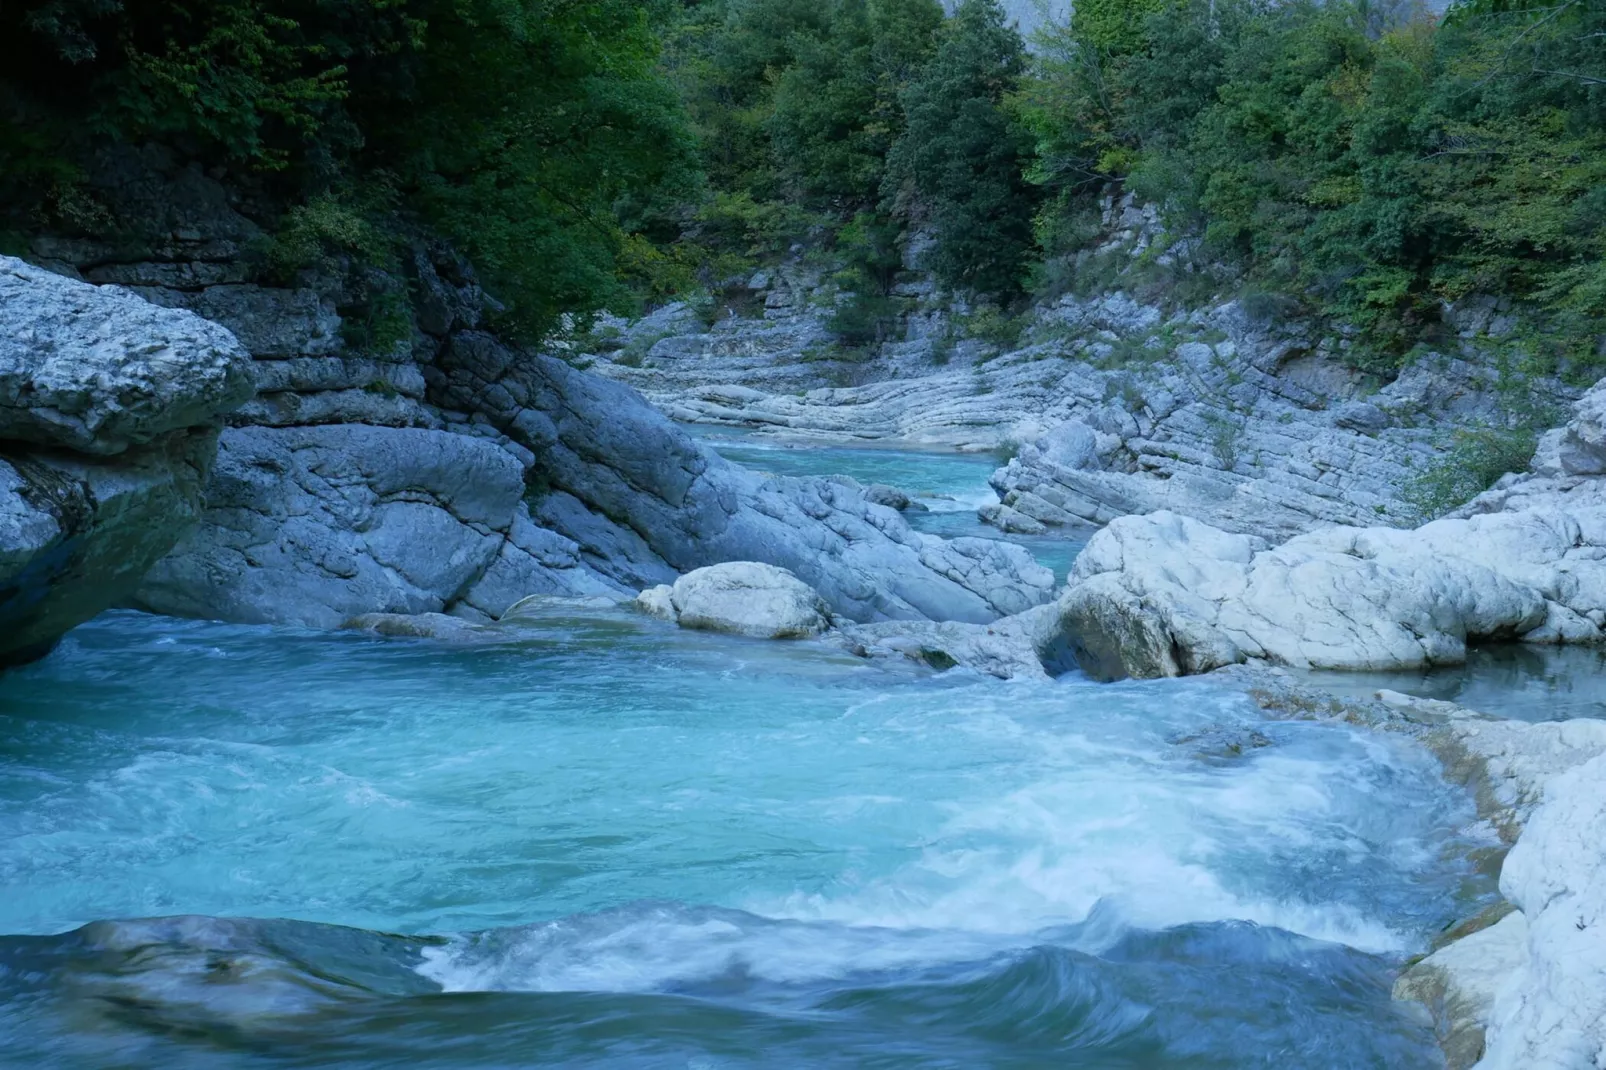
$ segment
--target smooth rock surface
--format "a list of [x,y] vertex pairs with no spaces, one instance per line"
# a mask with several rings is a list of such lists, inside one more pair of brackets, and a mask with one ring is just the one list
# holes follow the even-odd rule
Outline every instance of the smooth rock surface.
[[626,387],[579,371],[558,359],[513,351],[485,333],[461,332],[428,373],[434,400],[448,409],[476,411],[534,457],[545,492],[532,510],[540,523],[578,542],[586,561],[618,583],[638,589],[671,580],[674,574],[725,561],[755,561],[786,569],[820,593],[833,612],[854,620],[944,618],[984,623],[1049,599],[1054,577],[1019,546],[973,538],[946,540],[913,531],[895,510],[867,501],[862,488],[827,479],[767,477],[728,463],[696,442]]
[[829,609],[819,594],[791,573],[778,567],[752,562],[729,562],[693,570],[676,580],[669,593],[677,624],[684,628],[770,639],[808,638],[823,633],[829,626]]
[[1389,669],[1461,662],[1469,640],[1519,640],[1550,643],[1599,642],[1603,636],[1596,622],[1606,604],[1606,510],[1588,508],[1569,513],[1526,511],[1438,521],[1414,530],[1335,527],[1296,537],[1272,549],[1254,536],[1235,535],[1169,512],[1117,519],[1092,539],[1075,564],[1058,603],[1063,631],[1077,642],[1086,670],[1100,678],[1172,676],[1203,672],[1250,658],[1309,668]]
[[1543,798],[1504,863],[1500,883],[1502,894],[1520,909],[1526,922],[1525,962],[1508,976],[1491,1009],[1486,1054],[1478,1066],[1484,1070],[1569,1070],[1599,1067],[1606,1058],[1606,855],[1600,847],[1606,840],[1606,753],[1550,778],[1542,787]]

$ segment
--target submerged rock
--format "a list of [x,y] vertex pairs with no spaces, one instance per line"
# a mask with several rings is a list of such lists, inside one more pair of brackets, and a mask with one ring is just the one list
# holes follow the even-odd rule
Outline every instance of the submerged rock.
[[864,487],[865,498],[871,503],[885,506],[901,512],[927,512],[928,508],[905,492],[888,484],[874,483]]
[[344,628],[387,637],[422,638],[452,643],[477,643],[495,641],[499,636],[490,628],[458,617],[437,613],[404,614],[396,613],[371,613],[357,616],[345,622]]
[[678,579],[668,593],[675,619],[680,627],[771,639],[807,638],[821,634],[829,627],[829,609],[819,594],[787,570],[755,562],[730,562],[694,570]]
[[1026,620],[1030,613],[986,625],[955,622],[896,621],[843,627],[840,637],[850,651],[861,658],[903,658],[941,672],[958,666],[1003,679],[1044,679],[1048,676]]
[[228,332],[185,312],[156,308],[116,288],[102,289],[47,272],[10,258],[0,256],[0,664],[27,660],[46,652],[61,634],[121,600],[197,520],[201,493],[216,448],[216,423],[250,396],[249,357]]

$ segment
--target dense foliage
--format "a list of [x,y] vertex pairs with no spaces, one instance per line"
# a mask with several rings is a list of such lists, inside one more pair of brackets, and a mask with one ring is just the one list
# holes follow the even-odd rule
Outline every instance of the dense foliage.
[[541,335],[570,313],[637,299],[715,291],[799,246],[828,260],[851,299],[835,313],[845,343],[877,343],[897,320],[892,288],[910,234],[934,236],[926,264],[947,288],[1007,306],[1031,277],[1043,288],[1090,285],[1099,199],[1123,188],[1163,207],[1174,233],[1201,236],[1200,259],[1234,268],[1240,286],[1348,324],[1355,361],[1386,374],[1420,346],[1444,342],[1448,304],[1481,293],[1513,301],[1526,328],[1508,340],[1512,354],[1545,366],[1587,370],[1599,362],[1606,305],[1606,5],[1590,0],[1462,0],[1440,21],[1393,0],[1081,0],[1070,23],[1048,28],[1029,55],[993,0],[964,0],[946,20],[936,0],[21,0],[0,10],[0,229],[95,228],[99,218],[82,174],[101,144],[159,140],[266,193],[278,216],[269,267],[287,271],[332,253],[380,264],[420,229],[447,237],[474,259],[516,326]]
[[79,181],[83,164],[105,140],[162,141],[203,162],[229,168],[270,193],[283,209],[290,251],[330,245],[381,260],[399,228],[419,224],[453,239],[478,265],[508,309],[508,324],[539,335],[567,311],[583,312],[621,296],[616,260],[629,238],[616,207],[629,198],[689,184],[696,165],[676,96],[657,70],[657,45],[645,8],[631,0],[26,0],[0,9],[0,176],[13,227],[93,225],[93,204]]
[[1522,342],[1549,366],[1590,364],[1598,358],[1606,288],[1606,5],[1577,0],[1477,0],[1452,7],[1442,26],[1426,15],[1404,18],[1362,1],[1269,3],[1265,0],[1130,0],[1127,7],[1142,30],[1121,42],[1073,23],[1050,34],[1022,110],[1038,141],[1035,177],[1054,193],[1056,210],[1041,225],[1051,255],[1082,200],[1116,181],[1165,206],[1174,222],[1203,234],[1209,254],[1238,264],[1258,283],[1298,297],[1314,312],[1335,314],[1360,329],[1359,360],[1384,371],[1441,331],[1444,304],[1474,294],[1496,294],[1526,305],[1538,330]]
[[1002,13],[992,0],[964,0],[948,25],[933,60],[906,91],[907,131],[893,151],[888,181],[901,216],[929,218],[934,242],[928,263],[939,281],[951,288],[996,296],[1016,293],[1026,254],[1031,246],[1032,189],[1022,175],[1031,145],[1024,131],[1003,106],[1008,95],[1015,90],[1026,60],[1018,34],[1004,25]]

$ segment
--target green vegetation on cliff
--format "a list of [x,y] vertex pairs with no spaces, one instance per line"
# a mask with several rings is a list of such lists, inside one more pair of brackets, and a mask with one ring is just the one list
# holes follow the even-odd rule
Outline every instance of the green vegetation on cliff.
[[508,310],[508,323],[534,336],[550,329],[564,311],[584,311],[622,296],[617,260],[630,241],[629,204],[672,191],[687,196],[697,172],[693,144],[676,95],[657,69],[658,44],[644,6],[627,0],[290,0],[23,0],[0,9],[0,186],[13,230],[97,227],[96,206],[81,177],[95,150],[109,140],[163,142],[263,193],[286,214],[286,259],[321,248],[382,261],[396,230],[421,225],[453,240],[470,255]]
[[[1137,32],[1120,41],[1076,22],[1047,34],[1037,72],[1022,98],[1022,113],[1038,138],[1037,178],[1055,195],[1057,212],[1071,215],[1093,194],[1118,181],[1163,207],[1176,227],[1203,235],[1206,255],[1239,265],[1256,284],[1298,297],[1312,311],[1337,315],[1360,329],[1362,361],[1384,371],[1440,332],[1443,304],[1474,294],[1494,294],[1523,303],[1539,318],[1527,348],[1549,367],[1596,363],[1606,305],[1606,6],[1577,0],[1474,0],[1454,6],[1441,24],[1428,16],[1385,20],[1374,3],[1246,0],[1126,0]],[[1051,217],[1041,229],[1050,235],[1067,230]]]
[[267,268],[282,273],[330,259],[382,266],[419,233],[444,236],[474,259],[513,326],[539,337],[569,313],[717,290],[799,245],[829,260],[854,298],[835,317],[846,344],[874,344],[891,328],[902,237],[921,230],[936,238],[926,262],[942,285],[1007,306],[1031,279],[1045,292],[1086,285],[1100,199],[1121,188],[1162,207],[1170,233],[1200,238],[1194,257],[1221,266],[1264,302],[1347,323],[1356,362],[1387,375],[1419,347],[1446,341],[1445,305],[1479,293],[1512,301],[1524,326],[1506,343],[1529,366],[1585,372],[1599,364],[1606,303],[1606,6],[1589,0],[1462,0],[1442,20],[1365,0],[1085,0],[1069,24],[1048,28],[1029,55],[993,0],[965,0],[948,19],[933,0],[23,0],[0,10],[0,185],[10,233],[103,228],[87,171],[105,143],[157,141],[228,175],[277,217]]

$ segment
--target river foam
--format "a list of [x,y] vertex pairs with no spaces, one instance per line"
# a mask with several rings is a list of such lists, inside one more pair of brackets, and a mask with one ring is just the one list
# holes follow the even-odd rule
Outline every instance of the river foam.
[[[1334,1054],[1274,1066],[1396,1066],[1432,1039],[1388,1000],[1389,967],[1452,918],[1465,867],[1455,859],[1471,806],[1411,743],[1334,724],[1265,722],[1245,697],[1205,679],[1097,686],[1080,678],[1005,683],[966,674],[893,674],[808,643],[768,644],[689,633],[624,612],[551,623],[504,647],[447,650],[424,642],[108,616],[73,634],[58,655],[1,680],[0,875],[1,961],[45,957],[0,979],[0,1055],[26,1050],[15,1027],[24,1006],[89,1007],[84,978],[105,973],[144,1036],[173,1016],[245,1036],[270,1025],[338,1062],[372,1066],[389,1042],[356,1025],[361,1051],[340,1056],[321,1015],[390,1015],[401,998],[444,1052],[463,1040],[451,1005],[415,1002],[431,994],[564,1001],[579,1033],[521,1035],[560,1062],[679,1067],[732,1046],[723,1065],[1027,1066],[1074,1057],[1107,1066],[1241,1066],[1323,1037]],[[49,935],[98,919],[181,913],[270,919],[122,930],[117,938]],[[640,1059],[594,1039],[582,1021],[619,1021]],[[330,997],[319,977],[357,976]],[[514,1027],[498,1018],[477,1026],[486,1037]],[[300,986],[321,995],[293,1013]],[[207,970],[229,984],[208,997]]]

